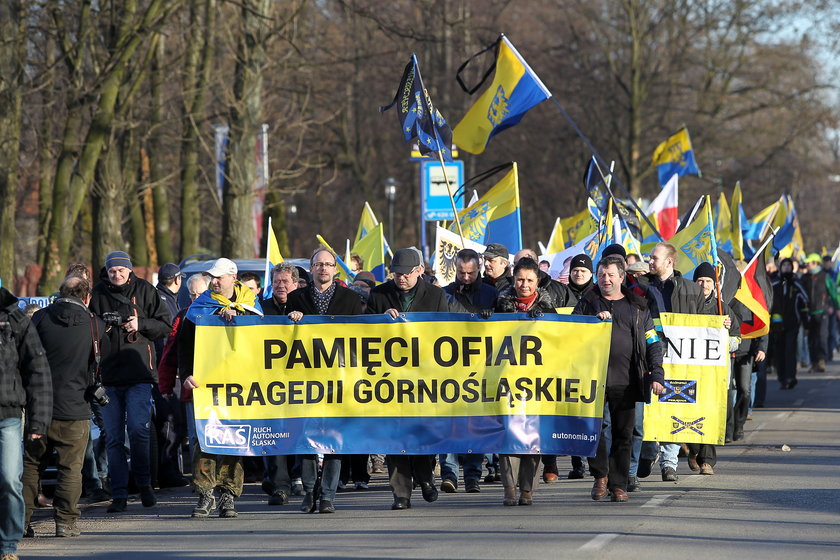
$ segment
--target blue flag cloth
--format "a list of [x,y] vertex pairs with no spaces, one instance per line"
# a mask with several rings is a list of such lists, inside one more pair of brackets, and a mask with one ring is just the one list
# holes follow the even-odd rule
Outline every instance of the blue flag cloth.
[[609,193],[604,184],[604,178],[596,162],[594,156],[589,160],[585,170],[583,179],[584,185],[588,194],[601,214],[606,214],[608,203],[610,197]]
[[386,106],[380,107],[380,113],[385,111],[396,105],[404,137],[407,143],[417,137],[421,154],[425,155],[440,152],[445,162],[452,162],[451,148],[452,138],[452,132],[446,121],[440,113],[433,105],[423,84],[416,56],[412,55],[411,59],[405,69],[393,102]]
[[657,146],[653,155],[653,163],[657,168],[660,183],[663,187],[674,174],[681,176],[688,174],[700,175],[700,171],[697,165],[693,149],[687,129],[683,127],[679,131]]

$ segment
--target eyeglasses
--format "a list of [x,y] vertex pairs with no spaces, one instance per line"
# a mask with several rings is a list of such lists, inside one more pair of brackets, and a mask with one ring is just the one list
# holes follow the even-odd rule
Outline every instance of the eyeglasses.
[[332,268],[336,266],[337,265],[333,262],[334,263],[321,262],[317,262],[312,264],[313,269],[314,268]]

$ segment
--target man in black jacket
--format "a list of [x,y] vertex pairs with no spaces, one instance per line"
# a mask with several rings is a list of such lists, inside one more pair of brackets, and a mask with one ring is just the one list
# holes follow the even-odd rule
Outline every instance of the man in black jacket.
[[490,243],[485,249],[483,254],[484,264],[484,272],[483,281],[496,289],[500,293],[507,287],[512,285],[512,277],[510,273],[510,255],[507,248],[503,245],[498,243]]
[[[304,315],[362,315],[361,300],[355,292],[339,285],[334,281],[336,262],[336,255],[327,249],[320,249],[313,254],[310,260],[312,282],[307,288],[296,290],[289,295],[287,306],[289,318],[296,322],[301,320]],[[341,455],[324,454],[319,513],[335,513],[334,503],[341,470]],[[314,494],[317,477],[317,454],[302,456],[302,481],[306,492],[300,510],[309,513],[314,512],[317,498]]]
[[113,501],[107,512],[113,513],[125,511],[127,507],[129,468],[124,435],[127,427],[131,456],[131,471],[140,490],[143,507],[153,507],[157,502],[151,486],[150,459],[150,434],[152,385],[158,382],[154,341],[170,334],[172,318],[154,287],[146,281],[133,275],[131,259],[125,252],[115,251],[108,255],[98,283],[93,289],[90,309],[106,323],[111,352],[102,363],[102,377],[110,403],[102,409],[106,428],[107,451]]
[[[372,289],[366,310],[370,314],[384,313],[395,319],[403,312],[447,312],[448,308],[444,290],[427,282],[419,281],[422,267],[419,254],[415,249],[407,248],[395,252],[390,268],[394,278]],[[433,473],[435,459],[434,455],[389,455],[387,459],[389,472],[389,479],[395,499],[391,509],[400,510],[411,508],[410,499],[413,488],[412,477],[420,484],[423,497],[427,502],[435,502],[438,496]]]
[[16,558],[17,545],[23,535],[25,518],[25,507],[23,498],[21,477],[23,469],[22,450],[21,442],[24,438],[23,412],[26,411],[26,439],[31,441],[42,438],[46,433],[51,420],[52,406],[52,387],[50,371],[43,347],[35,329],[30,320],[18,307],[18,299],[5,288],[0,288],[0,556]]
[[105,334],[105,324],[87,309],[90,298],[90,283],[85,278],[67,277],[61,285],[58,298],[48,308],[38,311],[32,319],[44,347],[52,375],[53,401],[52,419],[45,437],[26,442],[23,476],[27,531],[39,489],[41,459],[55,448],[58,459],[58,477],[53,501],[56,537],[73,537],[81,535],[76,523],[80,513],[77,505],[82,489],[82,466],[89,435],[89,420],[92,414],[89,399],[94,397],[87,390],[97,381],[94,377],[101,356],[109,354],[109,343]]

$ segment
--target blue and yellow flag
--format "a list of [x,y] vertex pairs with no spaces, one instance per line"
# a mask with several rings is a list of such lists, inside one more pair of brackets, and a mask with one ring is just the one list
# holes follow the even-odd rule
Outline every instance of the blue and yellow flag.
[[[512,162],[510,170],[502,179],[474,204],[459,212],[458,216],[465,238],[483,245],[487,245],[491,243],[502,243],[513,254],[522,248],[522,240],[518,175],[518,168],[516,162]],[[449,229],[457,232],[457,226],[453,223]]]
[[320,234],[316,234],[316,238],[325,248],[334,253],[336,262],[336,271],[338,278],[346,283],[352,282],[355,277],[355,273],[353,273],[350,267],[328,243]]
[[269,217],[268,224],[268,230],[266,252],[265,274],[264,285],[262,296],[263,299],[269,299],[273,294],[271,278],[271,272],[275,266],[284,261],[280,251],[276,236],[273,229],[271,216]]
[[[362,213],[354,242],[354,245],[360,242],[362,238],[375,228],[380,222],[376,217],[367,200],[364,205]],[[386,238],[384,237],[384,228],[382,233],[383,247],[384,254],[392,254]]]
[[588,236],[597,231],[597,224],[588,208],[568,218],[561,219],[560,221],[567,247],[573,246]]
[[733,250],[732,235],[732,219],[730,207],[723,192],[721,192],[717,203],[715,207],[714,217],[715,223],[715,231],[718,244],[723,250],[731,254]]
[[743,229],[743,236],[745,240],[753,241],[763,239],[768,228],[771,224],[775,215],[779,210],[779,202],[777,201],[762,210],[749,220],[747,227]]
[[423,84],[416,56],[413,54],[404,71],[399,87],[392,103],[379,109],[381,113],[396,105],[404,137],[407,143],[418,138],[420,152],[424,155],[440,153],[443,159],[448,162],[452,161],[451,149],[452,133],[446,121],[440,113],[433,105],[426,89]]
[[493,82],[471,107],[453,131],[453,139],[458,146],[468,152],[475,154],[482,153],[493,136],[504,130],[517,124],[526,112],[551,96],[550,92],[503,33],[496,42],[497,52]]
[[730,213],[731,211],[731,235],[732,255],[734,259],[744,260],[743,242],[744,243],[743,229],[747,222],[743,209],[742,202],[742,195],[739,181],[737,182],[733,192]]
[[671,177],[675,174],[682,176],[688,174],[701,175],[695,159],[689,135],[687,130],[684,126],[675,134],[657,146],[653,154],[653,163],[657,168],[660,185],[664,186]]
[[357,254],[363,259],[365,270],[371,271],[378,282],[384,282],[386,277],[383,234],[383,225],[380,223],[375,226],[364,236],[353,245],[352,251]]
[[684,277],[691,278],[696,267],[703,262],[708,262],[714,266],[718,265],[717,244],[715,234],[710,197],[705,194],[703,207],[697,213],[694,219],[685,227],[676,233],[669,241],[677,250],[677,261],[674,266]]

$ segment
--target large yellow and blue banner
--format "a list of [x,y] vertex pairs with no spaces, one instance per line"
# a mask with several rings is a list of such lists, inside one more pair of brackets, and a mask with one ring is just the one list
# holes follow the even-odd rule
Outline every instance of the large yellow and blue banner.
[[603,395],[612,324],[592,317],[551,315],[533,319],[524,314],[497,314],[486,320],[469,314],[407,313],[396,320],[384,315],[358,316],[306,316],[297,324],[284,317],[234,317],[232,324],[210,315],[196,318],[195,377],[200,386],[194,392],[195,417],[200,445],[206,452],[237,455],[260,455],[313,453],[359,453],[418,454],[479,452],[594,455],[602,425]]
[[726,403],[730,368],[728,331],[723,327],[724,316],[662,313],[660,318],[664,336],[665,348],[663,363],[665,374],[665,393],[653,398],[651,404],[644,406],[644,438],[649,441],[710,444],[723,444],[726,424]]

